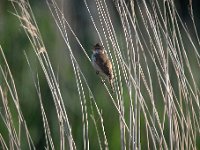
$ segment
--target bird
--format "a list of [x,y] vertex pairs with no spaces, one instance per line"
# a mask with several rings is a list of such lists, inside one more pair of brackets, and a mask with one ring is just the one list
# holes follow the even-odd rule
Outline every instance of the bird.
[[[113,74],[112,64],[105,51],[104,47],[102,46],[98,43],[93,47],[92,62],[92,64],[95,70],[96,70],[96,74],[99,75],[105,79],[107,79],[111,86],[112,91],[114,91],[113,84],[114,75]],[[102,80],[103,82],[105,81],[103,80]]]

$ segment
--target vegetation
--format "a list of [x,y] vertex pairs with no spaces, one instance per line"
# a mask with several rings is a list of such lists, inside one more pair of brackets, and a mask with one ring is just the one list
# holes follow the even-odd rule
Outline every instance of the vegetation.
[[[78,1],[76,6],[71,2],[48,0],[44,3],[40,2],[40,6],[33,2],[25,0],[12,0],[5,3],[9,10],[7,17],[9,21],[4,26],[5,37],[0,40],[0,59],[0,149],[200,149],[200,126],[199,81],[200,57],[199,50],[200,44],[192,0],[187,5],[187,17],[182,16],[173,0],[160,1],[156,0],[145,1],[135,0],[130,1],[120,0],[108,1],[104,0],[86,1]],[[107,82],[103,83],[92,68],[90,56],[94,45],[99,42],[103,45],[113,65],[114,77],[114,93]]]

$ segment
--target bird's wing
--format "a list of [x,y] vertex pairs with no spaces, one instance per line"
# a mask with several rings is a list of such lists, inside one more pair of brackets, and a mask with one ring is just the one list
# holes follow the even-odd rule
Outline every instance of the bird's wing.
[[112,78],[112,65],[106,54],[99,54],[97,55],[96,56],[96,61],[95,61],[98,66],[99,66],[102,71],[103,72],[108,76],[111,78]]

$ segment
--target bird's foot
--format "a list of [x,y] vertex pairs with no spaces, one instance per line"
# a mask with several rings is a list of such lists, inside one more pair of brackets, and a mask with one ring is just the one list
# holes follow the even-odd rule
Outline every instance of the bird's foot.
[[105,80],[101,78],[101,83],[104,84],[105,82]]

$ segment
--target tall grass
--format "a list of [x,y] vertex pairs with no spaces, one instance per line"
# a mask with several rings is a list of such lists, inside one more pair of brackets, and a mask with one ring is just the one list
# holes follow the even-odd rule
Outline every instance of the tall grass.
[[[190,0],[188,12],[190,16],[192,26],[188,27],[182,20],[175,6],[174,1],[170,0],[165,1],[153,0],[149,2],[136,0],[134,1],[116,0],[111,3],[105,0],[95,0],[93,5],[86,0],[83,1],[89,17],[87,22],[91,22],[100,42],[105,48],[108,55],[113,65],[114,78],[114,86],[115,92],[113,93],[108,83],[103,83],[106,93],[109,97],[102,96],[102,101],[110,101],[113,106],[112,108],[119,121],[113,120],[113,126],[119,127],[119,133],[120,149],[199,149],[199,142],[200,124],[199,85],[199,79],[198,72],[200,68],[199,62],[200,58],[198,49],[200,44],[193,13],[192,2]],[[77,61],[78,57],[74,50],[70,39],[72,35],[75,40],[74,42],[79,45],[82,51],[81,55],[91,62],[88,52],[84,47],[78,35],[69,22],[64,13],[64,7],[60,7],[56,0],[49,0],[47,3],[48,7],[64,41],[71,61],[77,88],[77,93],[80,101],[82,117],[82,136],[83,149],[91,149],[91,147],[96,147],[96,149],[110,149],[111,142],[108,138],[108,131],[112,131],[111,127],[106,129],[108,121],[103,119],[110,114],[103,114],[104,110],[101,108],[96,100],[97,91],[93,90],[88,82],[89,77],[84,74],[83,69],[84,64]],[[59,143],[59,149],[77,149],[79,143],[74,139],[73,128],[66,110],[66,106],[61,91],[55,70],[52,66],[51,62],[32,10],[28,0],[12,0],[11,2],[15,10],[15,16],[19,18],[21,24],[30,42],[47,81],[56,110],[57,120],[54,121],[59,125]],[[2,79],[5,81],[0,84],[1,102],[1,119],[4,123],[8,134],[8,138],[4,137],[0,132],[1,149],[21,149],[22,142],[30,149],[36,149],[21,109],[14,80],[2,48],[0,48],[3,62],[0,66]],[[39,75],[33,78],[33,83],[37,92],[41,110],[45,140],[44,149],[55,149],[55,142],[44,107],[40,88]],[[11,99],[14,104],[18,120],[16,124],[13,121],[13,115],[8,104]],[[31,71],[33,71],[28,57],[25,52],[26,59]],[[21,134],[26,135],[26,141],[22,141]],[[113,5],[116,12],[114,15],[110,5]],[[96,9],[97,17],[94,17],[94,13],[92,9]],[[96,141],[97,145],[93,145],[92,141]],[[96,129],[93,134],[92,126]]]

